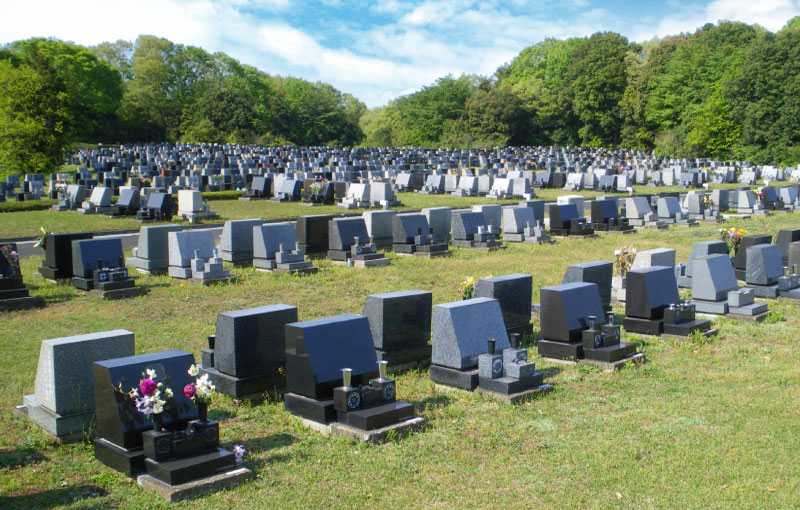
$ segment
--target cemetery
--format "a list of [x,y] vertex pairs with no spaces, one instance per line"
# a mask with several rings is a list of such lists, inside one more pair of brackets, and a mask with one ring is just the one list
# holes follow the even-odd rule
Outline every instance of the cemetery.
[[[457,490],[472,493],[476,479],[466,465],[476,460],[512,479],[521,475],[553,505],[575,493],[571,483],[554,482],[563,473],[597,472],[596,489],[646,504],[628,481],[614,482],[607,473],[616,468],[628,477],[642,476],[668,494],[675,489],[660,484],[677,455],[687,459],[683,471],[702,481],[721,468],[737,485],[750,482],[724,465],[732,447],[737,459],[759,466],[764,462],[765,441],[739,441],[721,450],[716,443],[737,429],[747,437],[781,433],[793,425],[793,379],[800,255],[796,212],[740,213],[741,203],[714,212],[704,199],[711,190],[631,196],[627,189],[654,175],[625,175],[608,192],[598,188],[605,180],[557,167],[567,157],[553,156],[547,172],[501,167],[465,169],[454,184],[451,173],[425,175],[408,167],[384,169],[320,149],[316,151],[342,164],[319,167],[293,160],[293,179],[276,170],[261,176],[220,169],[221,182],[198,175],[159,175],[163,190],[136,194],[119,187],[120,207],[102,198],[110,193],[74,189],[53,211],[0,212],[0,220],[43,222],[46,231],[40,248],[5,224],[0,227],[0,311],[8,356],[0,364],[9,378],[2,418],[10,430],[0,450],[0,468],[42,491],[49,491],[38,477],[63,477],[61,465],[78,465],[66,482],[101,505],[128,499],[142,506],[190,498],[192,505],[246,504],[252,494],[294,507],[309,498],[326,502],[332,487],[351,505],[366,503],[362,481],[339,476],[351,468],[355,455],[380,490],[402,487],[414,500],[427,501],[436,493],[455,505],[458,496],[441,487],[442,468]],[[4,292],[12,299],[31,298],[44,308],[3,309]],[[637,246],[621,273],[613,253],[632,242]],[[765,400],[740,383],[756,371]],[[692,171],[676,180],[691,188],[707,176]],[[743,412],[722,418],[717,408],[728,400]],[[303,493],[275,488],[290,478],[303,485]],[[774,454],[787,463],[797,452],[792,445]],[[115,152],[109,150],[104,171],[115,173]],[[719,227],[741,230],[734,243]],[[749,476],[781,488],[789,482]],[[134,214],[133,195],[147,205]],[[113,235],[114,221],[131,231]],[[310,191],[319,168],[323,185]],[[78,198],[87,215],[71,211]],[[131,299],[106,301],[116,291]],[[493,482],[488,493],[510,489]],[[779,211],[777,198],[763,208]],[[350,180],[363,171],[369,182]]]

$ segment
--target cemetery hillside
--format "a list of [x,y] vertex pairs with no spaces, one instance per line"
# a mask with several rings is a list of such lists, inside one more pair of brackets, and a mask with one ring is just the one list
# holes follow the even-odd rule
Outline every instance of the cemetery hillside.
[[[546,38],[523,49],[489,76],[451,74],[375,108],[327,83],[286,76],[246,65],[227,55],[149,35],[86,47],[54,38],[27,38],[0,46],[0,440],[0,509],[543,509],[800,509],[800,348],[800,15],[779,28],[721,20],[690,32],[636,43],[613,31],[566,39]],[[381,63],[275,24],[282,45],[301,39],[302,58]],[[289,2],[237,2],[191,4],[197,11],[293,16]],[[406,2],[377,2],[347,22],[369,25]],[[425,2],[397,23],[416,26],[449,2]],[[257,55],[277,37],[260,25],[247,33]],[[325,1],[312,16],[316,21],[344,3]],[[195,30],[199,13],[174,21],[181,30]],[[136,11],[121,23],[147,30]],[[227,35],[240,25],[212,20]],[[365,78],[364,99],[379,87]],[[439,18],[461,28],[455,14]]]
[[123,143],[145,141],[286,144],[298,145],[468,147],[507,145],[573,145],[653,150],[663,156],[745,160],[761,164],[794,164],[799,162],[800,104],[797,75],[800,58],[800,18],[795,17],[777,32],[738,22],[709,23],[695,32],[635,43],[616,33],[605,32],[582,38],[548,39],[526,48],[490,76],[444,76],[425,88],[370,110],[358,99],[325,83],[280,76],[242,64],[229,56],[143,34],[133,42],[120,40],[87,47],[53,39],[28,39],[0,47],[0,175],[11,173],[50,172],[57,169],[65,151],[77,142]]

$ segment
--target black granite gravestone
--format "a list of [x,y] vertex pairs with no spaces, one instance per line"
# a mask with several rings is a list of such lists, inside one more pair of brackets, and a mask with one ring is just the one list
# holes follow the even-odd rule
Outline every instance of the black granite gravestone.
[[779,230],[777,237],[776,243],[779,247],[782,260],[784,265],[787,265],[789,261],[789,246],[791,243],[800,241],[800,228],[788,228]]
[[449,253],[446,243],[434,243],[433,236],[429,224],[425,215],[421,214],[401,214],[394,216],[392,228],[393,240],[393,250],[395,253],[408,254],[416,254],[420,256],[425,256],[432,257]]
[[47,234],[45,245],[45,257],[38,271],[46,279],[55,281],[67,279],[71,279],[73,275],[72,244],[73,240],[79,240],[92,239],[93,234],[85,232],[80,232],[76,233],[56,234],[53,233]]
[[30,296],[28,288],[24,286],[23,279],[19,263],[19,256],[16,243],[0,243],[0,311],[13,310],[38,306],[41,304],[41,299]]
[[586,282],[597,284],[600,295],[602,307],[606,310],[610,310],[611,293],[613,270],[613,263],[604,261],[594,261],[570,265],[567,269],[561,283]]
[[101,239],[77,240],[72,243],[73,278],[70,283],[75,287],[82,290],[92,290],[109,291],[133,288],[135,283],[128,275],[123,256],[122,242],[120,238],[103,238]]
[[329,240],[329,228],[328,223],[333,219],[333,215],[314,215],[310,216],[302,216],[298,217],[295,227],[297,235],[297,239],[300,244],[300,248],[304,250],[308,255],[321,253],[323,254],[328,250]]
[[548,207],[548,213],[550,221],[550,230],[552,235],[561,236],[590,236],[594,234],[593,230],[591,226],[582,215],[580,215],[575,204],[550,204]]
[[541,301],[540,318],[542,339],[538,343],[538,351],[540,356],[557,359],[569,359],[576,360],[583,357],[582,332],[589,327],[588,316],[596,317],[596,324],[600,325],[604,324],[604,313],[597,284],[591,283],[575,282],[557,286],[542,288],[540,292]]
[[213,347],[203,350],[201,373],[206,373],[219,392],[237,399],[259,395],[265,392],[285,387],[285,377],[281,372],[286,365],[285,334],[285,325],[297,321],[297,307],[278,304],[269,306],[227,312],[218,314]]
[[431,335],[432,296],[430,292],[412,290],[366,296],[363,313],[369,322],[377,359],[388,361],[390,367],[412,363],[430,362],[431,354],[431,346],[429,342]]
[[591,215],[591,223],[594,230],[601,231],[619,231],[624,232],[633,230],[633,227],[629,225],[627,219],[620,216],[616,200],[593,200],[590,205]]
[[482,279],[477,281],[475,289],[475,297],[493,298],[498,300],[502,311],[504,323],[508,334],[517,333],[524,335],[532,334],[533,330],[531,322],[532,276],[517,273],[502,276]]

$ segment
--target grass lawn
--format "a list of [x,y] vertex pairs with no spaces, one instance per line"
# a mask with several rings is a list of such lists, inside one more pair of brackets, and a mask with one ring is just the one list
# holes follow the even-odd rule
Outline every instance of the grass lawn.
[[[15,203],[0,204],[0,239],[13,239],[38,237],[42,226],[49,232],[64,232],[85,231],[94,232],[139,229],[142,223],[128,218],[109,218],[103,215],[82,215],[75,212],[56,212],[48,210],[23,211],[19,212],[9,209],[16,207]],[[298,203],[279,203],[268,200],[254,201],[222,200],[209,200],[210,208],[219,215],[218,219],[204,221],[204,223],[218,223],[226,220],[256,218],[269,219],[294,218],[305,215],[318,214],[335,214],[360,213],[364,210],[346,210],[336,206],[320,206],[312,207]],[[478,204],[509,204],[518,203],[519,199],[494,201],[483,197],[453,197],[449,195],[420,195],[416,193],[396,193],[403,206],[393,209],[401,211],[443,206],[457,208],[467,207]],[[593,191],[569,192],[559,189],[536,189],[537,198],[553,202],[558,195],[577,194],[588,198],[609,194]],[[640,185],[636,190],[640,193],[650,193],[687,190],[676,187],[664,187],[654,188]],[[731,188],[736,185],[720,185],[719,188]],[[179,223],[177,216],[173,221]],[[54,200],[46,203],[55,204]]]
[[[298,306],[300,320],[360,312],[367,294],[410,289],[431,290],[435,304],[459,299],[457,283],[467,275],[478,277],[520,272],[533,275],[534,302],[541,287],[559,283],[568,264],[599,259],[612,260],[614,249],[626,243],[640,248],[676,247],[679,260],[685,260],[694,241],[714,239],[720,224],[690,229],[674,227],[667,231],[645,230],[632,235],[603,234],[596,239],[567,239],[548,246],[510,245],[505,251],[484,255],[456,248],[452,258],[428,260],[394,257],[390,267],[360,270],[318,261],[320,273],[304,278],[259,273],[250,268],[232,268],[242,279],[237,283],[204,288],[161,277],[141,277],[136,283],[148,290],[147,296],[108,303],[34,276],[40,259],[23,259],[23,275],[32,292],[48,301],[43,309],[1,315],[0,356],[0,508],[453,508],[795,508],[800,506],[800,443],[798,439],[800,360],[797,342],[798,304],[793,302],[770,302],[774,315],[763,325],[724,320],[714,321],[720,334],[708,340],[661,340],[624,334],[647,354],[648,364],[609,375],[590,368],[555,366],[538,360],[532,337],[529,354],[556,389],[552,394],[518,405],[504,405],[467,392],[437,392],[424,370],[398,374],[398,398],[412,402],[429,423],[426,431],[377,447],[324,437],[303,427],[275,401],[252,405],[217,396],[209,414],[220,421],[223,445],[243,444],[248,451],[245,462],[258,478],[238,488],[185,503],[167,505],[129,479],[94,460],[90,442],[60,446],[25,419],[12,415],[11,408],[22,403],[23,395],[33,393],[41,340],[125,327],[135,333],[137,354],[177,347],[191,351],[199,361],[206,335],[214,332],[217,312],[280,303]],[[735,222],[754,233],[776,233],[778,229],[797,225],[800,213],[784,214]],[[402,200],[413,207],[413,195],[403,195]],[[80,219],[64,212],[53,216]],[[236,208],[250,205],[232,201]]]

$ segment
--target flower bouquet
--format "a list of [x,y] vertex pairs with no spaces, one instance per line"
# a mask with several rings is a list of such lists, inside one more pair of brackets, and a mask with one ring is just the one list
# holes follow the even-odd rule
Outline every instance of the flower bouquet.
[[723,228],[719,230],[720,234],[720,239],[727,242],[729,253],[732,251],[734,256],[738,251],[743,236],[747,234],[747,230],[738,228],[733,227],[729,228]]
[[199,420],[207,421],[207,410],[215,391],[215,386],[210,381],[207,373],[198,378],[199,370],[193,363],[188,371],[189,375],[196,377],[195,382],[186,385],[183,390],[184,395],[195,403],[198,409]]
[[161,415],[173,396],[172,390],[163,382],[157,381],[157,375],[155,370],[147,369],[140,381],[139,386],[131,389],[128,394],[130,398],[134,400],[137,410],[145,416],[151,416],[153,419],[153,427],[156,432],[161,431],[162,427],[162,417]]

